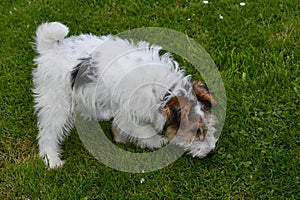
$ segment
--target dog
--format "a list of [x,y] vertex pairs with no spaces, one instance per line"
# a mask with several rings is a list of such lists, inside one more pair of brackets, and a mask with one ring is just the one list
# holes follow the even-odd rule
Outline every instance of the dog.
[[110,35],[98,37],[91,34],[83,34],[66,38],[69,32],[69,28],[59,22],[43,23],[37,28],[34,46],[37,56],[33,61],[37,67],[32,71],[34,84],[33,93],[36,113],[38,120],[38,137],[39,155],[48,167],[53,168],[62,166],[66,162],[61,159],[62,151],[60,145],[73,127],[75,113],[80,113],[85,119],[90,120],[104,121],[112,119],[112,129],[114,140],[118,143],[132,142],[140,147],[154,149],[161,147],[172,141],[194,157],[202,158],[213,154],[217,140],[214,135],[216,118],[211,112],[211,107],[217,103],[206,86],[200,82],[192,82],[190,75],[184,75],[184,70],[179,68],[179,64],[175,61],[170,53],[161,54],[161,47],[143,41],[136,43]]

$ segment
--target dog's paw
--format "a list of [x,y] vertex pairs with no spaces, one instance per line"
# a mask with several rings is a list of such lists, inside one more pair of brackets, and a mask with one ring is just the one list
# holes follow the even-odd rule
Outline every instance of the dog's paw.
[[129,140],[128,137],[127,137],[124,135],[118,132],[116,128],[113,128],[112,130],[115,142],[118,143],[124,144],[128,143]]
[[138,142],[138,145],[143,148],[157,149],[160,148],[168,143],[168,139],[166,137],[162,137],[158,135],[156,135],[150,138],[144,139],[143,139]]
[[50,158],[50,160],[48,156],[47,156],[43,158],[43,160],[46,166],[50,169],[56,169],[62,167],[65,163],[65,161],[60,159],[61,158]]
[[160,141],[162,146],[167,145],[169,141],[169,139],[165,137],[162,137],[161,141]]
[[52,169],[56,169],[61,167],[65,164],[65,160],[59,160],[61,159],[58,160],[54,162],[49,163],[49,168]]

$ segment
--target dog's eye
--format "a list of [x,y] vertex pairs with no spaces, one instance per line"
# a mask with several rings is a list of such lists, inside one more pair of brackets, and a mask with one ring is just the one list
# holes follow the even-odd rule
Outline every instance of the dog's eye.
[[200,141],[204,141],[206,134],[207,129],[203,128],[205,129],[197,128],[199,129],[195,129],[191,130],[194,132],[192,133],[196,133],[196,136],[194,137],[199,138]]
[[199,134],[201,134],[201,129],[197,128],[195,128],[190,131],[198,135]]
[[197,134],[201,134],[202,133],[201,129],[198,129],[197,132]]

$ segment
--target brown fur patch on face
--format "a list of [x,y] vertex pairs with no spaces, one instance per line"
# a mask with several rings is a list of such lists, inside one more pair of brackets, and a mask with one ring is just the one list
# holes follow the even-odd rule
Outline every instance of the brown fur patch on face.
[[178,136],[183,137],[188,141],[192,141],[196,138],[203,140],[206,135],[206,127],[204,122],[200,115],[191,111],[191,110],[195,103],[187,100],[183,97],[179,96],[180,97],[175,97],[171,98],[162,111],[162,114],[167,117],[167,121],[165,127],[165,134],[168,138],[169,142],[178,132]]
[[199,101],[203,103],[208,107],[210,108],[212,105],[216,105],[217,103],[217,102],[214,97],[210,94],[206,85],[201,82],[197,82],[193,84],[193,89],[196,96],[198,100]]
[[[177,134],[181,137],[183,137],[188,141],[192,141],[195,139],[199,139],[200,141],[204,141],[207,133],[207,128],[203,118],[202,120],[200,115],[191,110],[195,104],[195,102],[188,101],[188,100],[181,96],[176,97],[172,97],[165,106],[162,110],[162,114],[167,117],[167,121],[165,125],[165,135],[168,137],[169,141]],[[210,94],[206,85],[201,82],[197,82],[193,84],[193,89],[198,101],[202,103],[204,106],[205,117],[209,116],[211,106],[218,104],[214,97]]]
[[162,110],[162,114],[167,117],[168,121],[169,121],[169,125],[179,125],[181,122],[183,126],[187,126],[189,123],[189,113],[192,106],[192,103],[186,100],[184,97],[180,96],[178,97],[172,97]]
[[170,142],[172,138],[176,135],[178,128],[178,127],[174,125],[170,125],[166,128],[165,133],[165,137],[166,135],[168,139]]

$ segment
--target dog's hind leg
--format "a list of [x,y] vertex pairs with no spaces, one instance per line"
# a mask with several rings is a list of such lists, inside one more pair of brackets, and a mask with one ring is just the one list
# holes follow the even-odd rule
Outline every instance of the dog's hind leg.
[[[61,150],[60,145],[63,141],[65,137],[68,133],[72,125],[72,121],[71,102],[68,98],[59,98],[58,89],[56,94],[49,91],[42,94],[36,90],[38,94],[35,98],[36,106],[35,104],[35,109],[37,113],[38,121],[38,127],[39,131],[37,139],[38,139],[39,153],[40,157],[44,160],[45,164],[51,168],[60,167],[65,163],[60,158]],[[50,93],[51,95],[47,95]]]

